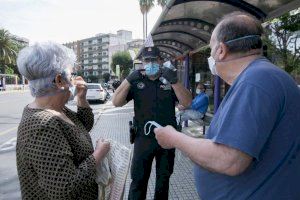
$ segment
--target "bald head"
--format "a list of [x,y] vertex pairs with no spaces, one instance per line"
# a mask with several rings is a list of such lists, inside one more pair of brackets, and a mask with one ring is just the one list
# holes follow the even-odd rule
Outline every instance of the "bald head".
[[235,12],[228,15],[225,15],[217,25],[212,35],[213,39],[217,42],[223,42],[227,46],[230,53],[242,53],[247,52],[254,49],[261,49],[262,47],[261,35],[263,34],[263,29],[261,25],[260,21],[249,15],[245,13],[239,12]]

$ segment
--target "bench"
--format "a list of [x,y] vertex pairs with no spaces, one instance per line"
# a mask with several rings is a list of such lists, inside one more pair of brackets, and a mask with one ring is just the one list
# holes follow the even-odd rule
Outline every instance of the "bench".
[[[203,136],[205,133],[206,126],[210,126],[211,120],[212,122],[213,114],[207,113],[206,113],[204,118],[203,119],[193,120],[189,120],[192,124],[191,126],[185,127],[184,127],[182,131],[189,135],[193,137],[203,137]],[[195,127],[202,127],[202,131],[203,135],[199,135],[199,130]]]
[[209,126],[212,120],[213,116],[213,114],[207,113],[206,113],[203,119],[193,120],[191,120],[192,122],[198,125],[203,127],[203,134],[205,134],[206,125],[207,126]]

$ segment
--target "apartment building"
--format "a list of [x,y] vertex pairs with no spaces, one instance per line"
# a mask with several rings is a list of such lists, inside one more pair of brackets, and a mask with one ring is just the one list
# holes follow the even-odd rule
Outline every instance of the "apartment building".
[[101,33],[89,38],[84,39],[64,44],[66,46],[74,50],[74,51],[77,56],[78,63],[81,69],[77,69],[79,73],[85,77],[87,81],[92,82],[100,82],[103,80],[101,76],[105,73],[112,73],[111,67],[111,60],[113,54],[119,51],[123,51],[127,49],[127,43],[132,41],[132,31],[120,30],[115,34],[105,34]]

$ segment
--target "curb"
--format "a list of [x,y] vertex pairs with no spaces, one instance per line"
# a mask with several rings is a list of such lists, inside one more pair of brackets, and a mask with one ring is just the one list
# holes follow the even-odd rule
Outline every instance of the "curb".
[[29,92],[29,90],[13,90],[9,91],[0,91],[0,95],[5,94],[18,93],[22,93]]

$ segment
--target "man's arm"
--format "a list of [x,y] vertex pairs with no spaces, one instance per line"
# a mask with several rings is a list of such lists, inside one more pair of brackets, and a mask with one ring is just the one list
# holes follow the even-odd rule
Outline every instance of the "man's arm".
[[131,86],[129,82],[125,79],[119,87],[118,87],[113,96],[112,102],[114,106],[119,107],[120,107],[126,104],[127,103],[126,98],[130,89]]
[[192,101],[192,96],[189,90],[187,89],[181,84],[177,82],[178,83],[172,84],[172,87],[175,93],[180,105],[181,105],[186,108],[189,107]]
[[179,149],[185,153],[189,158],[202,167],[210,171],[219,173],[231,176],[236,176],[244,172],[248,168],[252,161],[252,157],[236,149],[220,144],[215,143],[208,139],[198,139],[187,136],[177,131],[171,126],[169,126],[162,128],[156,128],[154,131],[159,144],[165,148],[175,148]]

